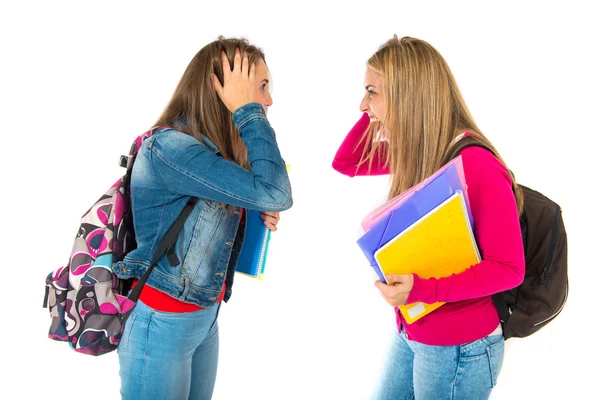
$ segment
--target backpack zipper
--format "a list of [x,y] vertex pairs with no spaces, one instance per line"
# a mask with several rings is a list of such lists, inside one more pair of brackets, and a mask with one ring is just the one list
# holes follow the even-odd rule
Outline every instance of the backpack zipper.
[[566,303],[568,295],[569,288],[568,286],[568,282],[567,280],[566,286],[566,290],[564,298],[559,310],[549,317],[532,325],[534,327],[536,327],[547,322],[548,322],[556,317],[563,309]]
[[549,246],[544,266],[541,273],[539,277],[538,284],[541,286],[545,285],[549,277],[549,271],[554,255],[557,239],[558,224],[559,224],[561,212],[560,207],[557,207],[555,218],[551,233],[550,245]]

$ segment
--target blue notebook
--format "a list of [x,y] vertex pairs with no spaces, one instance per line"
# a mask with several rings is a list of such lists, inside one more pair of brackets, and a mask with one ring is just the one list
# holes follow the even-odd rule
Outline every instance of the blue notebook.
[[[396,236],[452,196],[457,191],[465,191],[461,182],[455,165],[451,165],[439,175],[429,181],[415,194],[391,212],[357,240],[357,243],[381,280],[386,282],[376,263],[375,253]],[[469,221],[473,227],[473,219],[468,206],[467,211]]]
[[271,232],[264,223],[260,211],[244,209],[247,214],[245,239],[238,260],[236,268],[236,272],[244,274],[257,279],[262,279],[264,272]]

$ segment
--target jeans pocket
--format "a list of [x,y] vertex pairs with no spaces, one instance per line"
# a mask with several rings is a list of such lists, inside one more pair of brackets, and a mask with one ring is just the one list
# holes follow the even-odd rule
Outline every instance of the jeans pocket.
[[127,321],[126,321],[124,330],[121,339],[117,348],[117,352],[121,353],[125,353],[128,351],[131,334],[137,315],[134,310],[130,315]]
[[478,390],[481,397],[464,397],[467,398],[483,398],[485,393],[493,388],[496,384],[502,366],[504,351],[504,341],[502,335],[491,335],[460,346],[459,370],[461,371],[462,385],[461,391],[468,387],[472,391]]
[[503,364],[504,352],[504,341],[502,336],[500,335],[501,339],[498,341],[488,346],[487,351],[491,376],[491,384],[493,388],[497,384],[497,380],[500,374],[501,369]]

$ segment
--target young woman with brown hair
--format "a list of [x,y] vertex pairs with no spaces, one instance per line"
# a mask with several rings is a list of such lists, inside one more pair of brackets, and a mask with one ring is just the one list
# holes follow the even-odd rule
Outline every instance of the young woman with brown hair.
[[173,252],[160,258],[142,290],[140,300],[127,321],[118,349],[121,381],[121,395],[126,399],[211,399],[216,376],[219,346],[217,320],[220,304],[231,296],[237,258],[244,240],[246,209],[261,210],[267,227],[274,230],[279,218],[278,212],[292,207],[291,189],[285,166],[277,145],[274,132],[266,118],[266,110],[273,103],[269,91],[269,74],[263,52],[243,39],[219,39],[201,49],[189,64],[165,110],[155,125],[161,127],[142,144],[133,168],[131,186],[132,207],[138,247],[113,268],[119,277],[139,279],[147,269],[159,243],[191,197],[199,198],[175,243]]

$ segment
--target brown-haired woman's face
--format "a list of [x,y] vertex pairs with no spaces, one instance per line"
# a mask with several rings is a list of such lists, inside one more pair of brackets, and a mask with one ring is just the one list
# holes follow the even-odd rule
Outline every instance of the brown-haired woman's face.
[[273,103],[269,88],[270,86],[270,77],[269,72],[265,63],[260,57],[256,63],[256,73],[255,77],[256,87],[256,101],[263,105],[266,113],[268,107],[272,105]]
[[383,122],[385,115],[385,109],[382,80],[382,76],[371,69],[368,66],[366,69],[364,82],[365,86],[365,94],[360,104],[360,111],[368,113],[372,121],[378,120]]

